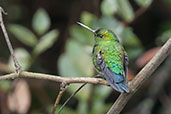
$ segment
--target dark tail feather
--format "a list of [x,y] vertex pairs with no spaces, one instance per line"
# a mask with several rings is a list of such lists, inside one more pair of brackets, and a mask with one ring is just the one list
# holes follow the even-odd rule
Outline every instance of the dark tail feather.
[[108,82],[112,87],[113,88],[118,91],[122,93],[124,92],[129,93],[129,88],[127,86],[123,76],[115,74],[116,73],[110,73],[112,72],[108,73],[108,75],[104,74],[104,76]]
[[112,85],[112,89],[113,88],[119,92],[122,92],[120,93],[124,92],[129,93],[129,90],[126,84],[125,77],[119,74],[116,74],[113,72],[108,68],[106,66],[104,62],[105,61],[102,61],[101,66],[100,66],[102,70],[102,71],[104,74],[104,76],[107,81],[110,85],[111,87]]
[[129,93],[130,92],[128,88],[124,83],[125,82],[122,82],[118,84],[119,88],[123,90],[124,92]]
[[109,83],[111,86],[113,88],[119,92],[123,93],[124,92],[129,93],[130,92],[128,87],[126,86],[124,82],[116,83],[110,83],[109,81]]

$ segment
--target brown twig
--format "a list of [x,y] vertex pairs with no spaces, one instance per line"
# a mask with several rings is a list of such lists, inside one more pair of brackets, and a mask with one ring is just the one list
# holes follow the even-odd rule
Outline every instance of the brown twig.
[[4,8],[0,7],[0,25],[4,35],[6,41],[9,49],[14,63],[15,69],[19,76],[20,70],[21,72],[21,67],[18,61],[17,60],[15,55],[14,52],[13,48],[9,39],[7,31],[4,24],[2,14],[8,14],[2,9]]
[[53,75],[40,73],[36,73],[23,71],[19,74],[21,75],[19,76],[15,73],[8,74],[6,75],[0,76],[0,80],[14,79],[19,78],[31,78],[38,79],[49,80],[57,82],[69,84],[74,83],[84,83],[97,84],[108,85],[107,81],[106,81],[103,79],[98,78],[94,78],[88,77],[90,78],[85,77],[87,78],[81,77],[64,77]]
[[145,67],[140,71],[132,81],[128,84],[131,91],[132,92],[128,94],[126,93],[122,93],[118,98],[110,109],[107,114],[119,114],[122,110],[126,104],[129,100],[134,94],[144,83],[151,75],[164,60],[171,52],[171,37],[165,44],[157,53]]
[[56,109],[58,104],[59,104],[59,102],[63,94],[66,89],[66,84],[65,83],[61,83],[60,87],[60,91],[56,99],[52,112],[52,114],[55,114]]
[[87,83],[85,83],[81,85],[72,95],[68,98],[67,99],[64,103],[60,108],[56,114],[59,114],[68,102],[70,101],[72,97],[78,93]]

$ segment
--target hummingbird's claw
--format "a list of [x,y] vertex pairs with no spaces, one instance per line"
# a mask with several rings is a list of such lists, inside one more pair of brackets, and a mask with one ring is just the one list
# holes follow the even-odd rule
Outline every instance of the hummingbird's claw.
[[16,66],[15,70],[19,78],[21,71],[22,73],[22,69],[20,65],[19,65],[17,66]]
[[104,76],[103,76],[99,74],[95,75],[95,78],[100,78],[105,79]]

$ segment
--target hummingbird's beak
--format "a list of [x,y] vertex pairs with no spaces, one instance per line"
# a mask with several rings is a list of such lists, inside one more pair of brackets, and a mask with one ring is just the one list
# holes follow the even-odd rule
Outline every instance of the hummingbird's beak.
[[89,30],[95,34],[95,30],[94,30],[87,26],[79,22],[76,23],[83,27]]

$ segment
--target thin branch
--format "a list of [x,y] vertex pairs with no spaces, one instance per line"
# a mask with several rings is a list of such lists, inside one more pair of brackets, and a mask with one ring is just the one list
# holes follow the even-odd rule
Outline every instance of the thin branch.
[[89,78],[85,77],[87,78],[81,77],[64,77],[53,75],[40,73],[36,73],[23,71],[19,74],[21,75],[19,76],[15,73],[8,74],[6,75],[0,76],[0,80],[14,79],[19,78],[29,78],[40,79],[53,81],[63,83],[69,84],[72,83],[84,83],[97,84],[108,85],[107,81],[103,80],[105,79],[95,78],[91,78],[91,77]]
[[56,114],[55,113],[57,106],[58,105],[61,98],[65,90],[60,90],[60,91],[56,99],[56,101],[53,108],[52,113],[52,114]]
[[72,95],[68,98],[60,108],[56,114],[59,114],[67,103],[71,100],[71,98],[79,92],[87,83],[85,83],[79,87]]
[[4,15],[8,14],[2,9],[4,8],[0,7],[0,25],[4,35],[6,41],[10,52],[13,60],[16,71],[18,74],[18,76],[21,70],[21,67],[18,62],[14,53],[14,51],[8,36],[7,31],[4,24],[2,14],[6,14]]
[[151,75],[164,60],[171,52],[171,37],[164,45],[151,60],[136,76],[128,85],[129,85],[130,90],[132,90],[131,93],[127,94],[128,93],[122,93],[115,102],[110,109],[107,114],[119,114],[122,110],[129,100],[134,94],[144,83]]
[[63,94],[66,89],[66,84],[65,83],[61,83],[60,87],[60,91],[56,99],[52,112],[52,114],[55,114],[56,109],[58,104],[59,104],[59,102]]

